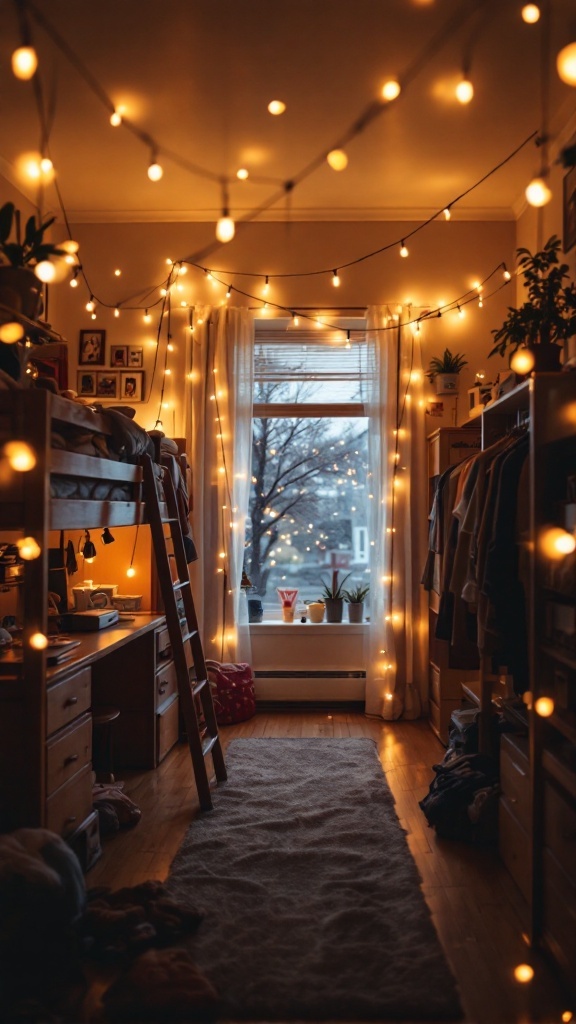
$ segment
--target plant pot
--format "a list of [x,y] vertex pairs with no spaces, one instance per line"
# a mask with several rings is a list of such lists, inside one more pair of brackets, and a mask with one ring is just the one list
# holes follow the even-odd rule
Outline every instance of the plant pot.
[[458,394],[458,374],[444,374],[440,373],[435,376],[436,392],[439,395]]
[[248,598],[248,615],[249,623],[261,623],[263,619],[263,606],[261,598]]
[[[41,312],[42,302],[42,283],[31,270],[24,267],[17,267],[2,265],[0,269],[0,305],[9,307],[9,309],[35,320]],[[8,322],[11,318],[9,314],[0,309],[0,322]]]
[[326,614],[326,621],[330,623],[338,623],[342,622],[344,601],[340,598],[325,598]]
[[348,605],[348,618],[350,623],[363,623],[364,607],[364,602],[350,602]]
[[562,347],[554,343],[548,344],[538,344],[526,347],[534,356],[534,372],[557,372],[561,370],[561,359]]

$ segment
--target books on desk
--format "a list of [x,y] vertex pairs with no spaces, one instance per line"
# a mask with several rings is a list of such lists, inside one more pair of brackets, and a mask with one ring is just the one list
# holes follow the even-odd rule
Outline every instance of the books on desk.
[[73,641],[63,637],[55,637],[50,639],[46,649],[47,661],[47,665],[55,665],[67,660],[74,648],[80,646],[81,641]]

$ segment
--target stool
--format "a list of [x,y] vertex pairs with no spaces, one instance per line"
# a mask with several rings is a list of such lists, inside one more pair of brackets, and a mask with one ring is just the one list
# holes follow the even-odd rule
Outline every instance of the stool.
[[120,710],[112,706],[98,706],[92,708],[93,742],[93,768],[98,782],[114,783],[113,764],[113,723],[120,715]]

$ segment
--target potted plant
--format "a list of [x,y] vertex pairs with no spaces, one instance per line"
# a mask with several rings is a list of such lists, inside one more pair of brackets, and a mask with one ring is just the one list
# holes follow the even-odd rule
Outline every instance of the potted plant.
[[453,354],[447,347],[442,356],[433,356],[430,360],[429,366],[426,376],[436,384],[436,393],[441,395],[458,393],[458,375],[462,369],[468,362],[463,354]]
[[43,240],[47,229],[55,222],[55,216],[38,223],[34,214],[27,219],[23,232],[21,226],[21,215],[12,202],[7,202],[0,209],[0,303],[33,319],[38,315],[40,303],[42,283],[34,272],[38,265],[53,256],[65,256],[67,251]]
[[343,590],[344,598],[348,605],[348,615],[350,623],[360,623],[363,621],[364,603],[365,598],[370,589],[369,585],[359,585],[348,590]]
[[563,345],[576,333],[576,286],[574,282],[566,283],[566,279],[570,276],[568,264],[560,262],[559,252],[561,245],[560,239],[553,234],[541,250],[534,253],[523,247],[516,249],[517,260],[527,291],[527,301],[518,307],[508,307],[508,315],[501,327],[492,331],[495,343],[489,355],[512,356],[520,349],[527,349],[533,359],[532,368],[542,371],[552,371],[561,369],[560,357]]
[[340,583],[338,579],[339,575],[339,570],[333,570],[330,584],[321,577],[323,585],[323,594],[322,598],[326,607],[326,622],[338,623],[342,621],[344,598],[344,584],[351,574],[349,572]]

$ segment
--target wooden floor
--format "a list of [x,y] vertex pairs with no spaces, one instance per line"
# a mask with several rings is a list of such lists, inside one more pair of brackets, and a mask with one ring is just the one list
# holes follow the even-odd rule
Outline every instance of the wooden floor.
[[[448,960],[459,983],[467,1024],[527,1024],[559,1021],[570,1006],[543,961],[528,947],[523,937],[522,898],[494,851],[437,839],[417,803],[426,794],[434,773],[431,766],[443,759],[444,749],[424,721],[383,723],[355,712],[263,712],[244,724],[221,728],[224,747],[234,737],[369,736],[376,741],[382,765],[396,802],[398,816],[407,833],[408,844],[422,877],[423,890]],[[124,773],[125,790],[142,809],[142,819],[136,827],[104,841],[104,855],[87,876],[87,886],[106,885],[116,888],[151,878],[164,879],[186,831],[198,810],[188,750],[186,744],[177,746],[155,772]],[[536,972],[531,985],[518,984],[512,973],[519,963],[530,963]]]

